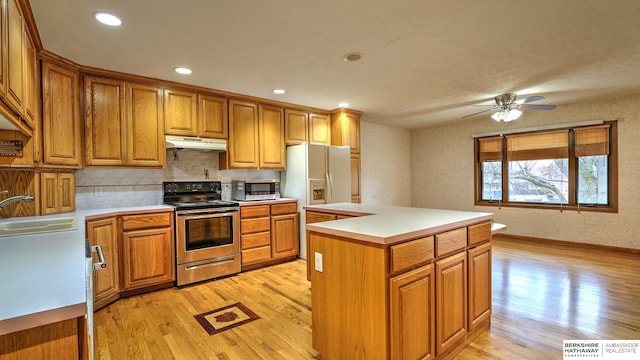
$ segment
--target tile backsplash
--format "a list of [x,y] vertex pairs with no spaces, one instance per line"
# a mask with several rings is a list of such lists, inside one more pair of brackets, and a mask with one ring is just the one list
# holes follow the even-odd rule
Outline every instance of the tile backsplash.
[[190,150],[167,150],[167,165],[165,169],[135,169],[89,168],[76,171],[76,206],[78,210],[102,208],[154,205],[162,204],[162,181],[195,181],[218,180],[223,182],[223,199],[230,199],[230,184],[232,180],[241,179],[280,179],[280,171],[230,170],[218,170],[218,152],[206,152]]

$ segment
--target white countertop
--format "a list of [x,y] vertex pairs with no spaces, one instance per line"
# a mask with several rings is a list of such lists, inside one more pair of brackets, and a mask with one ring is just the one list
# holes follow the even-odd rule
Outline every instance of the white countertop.
[[3,277],[0,281],[0,335],[47,323],[84,315],[86,311],[85,252],[85,218],[93,216],[157,210],[174,210],[169,205],[84,210],[77,212],[35,217],[25,217],[0,219],[0,223],[63,217],[77,217],[77,228],[73,230],[57,231],[28,235],[0,236],[0,273]]
[[305,225],[308,231],[314,231],[372,243],[386,245],[415,238],[427,236],[457,228],[493,219],[493,213],[433,209],[345,203],[305,206],[306,210],[324,211],[359,216],[351,218]]

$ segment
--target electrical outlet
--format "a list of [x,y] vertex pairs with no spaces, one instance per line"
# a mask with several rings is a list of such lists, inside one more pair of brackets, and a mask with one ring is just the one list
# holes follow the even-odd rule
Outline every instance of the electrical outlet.
[[319,272],[323,272],[323,254],[321,253],[315,252],[315,270]]

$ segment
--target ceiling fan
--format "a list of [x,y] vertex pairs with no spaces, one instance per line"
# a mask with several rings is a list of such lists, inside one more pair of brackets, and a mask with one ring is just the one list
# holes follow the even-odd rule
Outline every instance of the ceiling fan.
[[476,106],[491,106],[490,109],[485,110],[461,117],[464,118],[491,111],[495,113],[491,116],[495,121],[508,122],[517,119],[522,114],[522,110],[526,109],[537,110],[552,110],[557,107],[554,105],[548,105],[528,104],[535,101],[543,100],[545,97],[537,95],[528,97],[521,101],[516,102],[517,95],[514,93],[506,93],[495,97],[496,105],[473,105]]

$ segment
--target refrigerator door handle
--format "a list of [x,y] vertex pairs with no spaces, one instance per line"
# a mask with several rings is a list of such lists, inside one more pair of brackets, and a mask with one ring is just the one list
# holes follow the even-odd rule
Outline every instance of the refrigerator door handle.
[[330,172],[328,175],[328,181],[327,186],[328,196],[327,203],[333,203],[333,178]]

